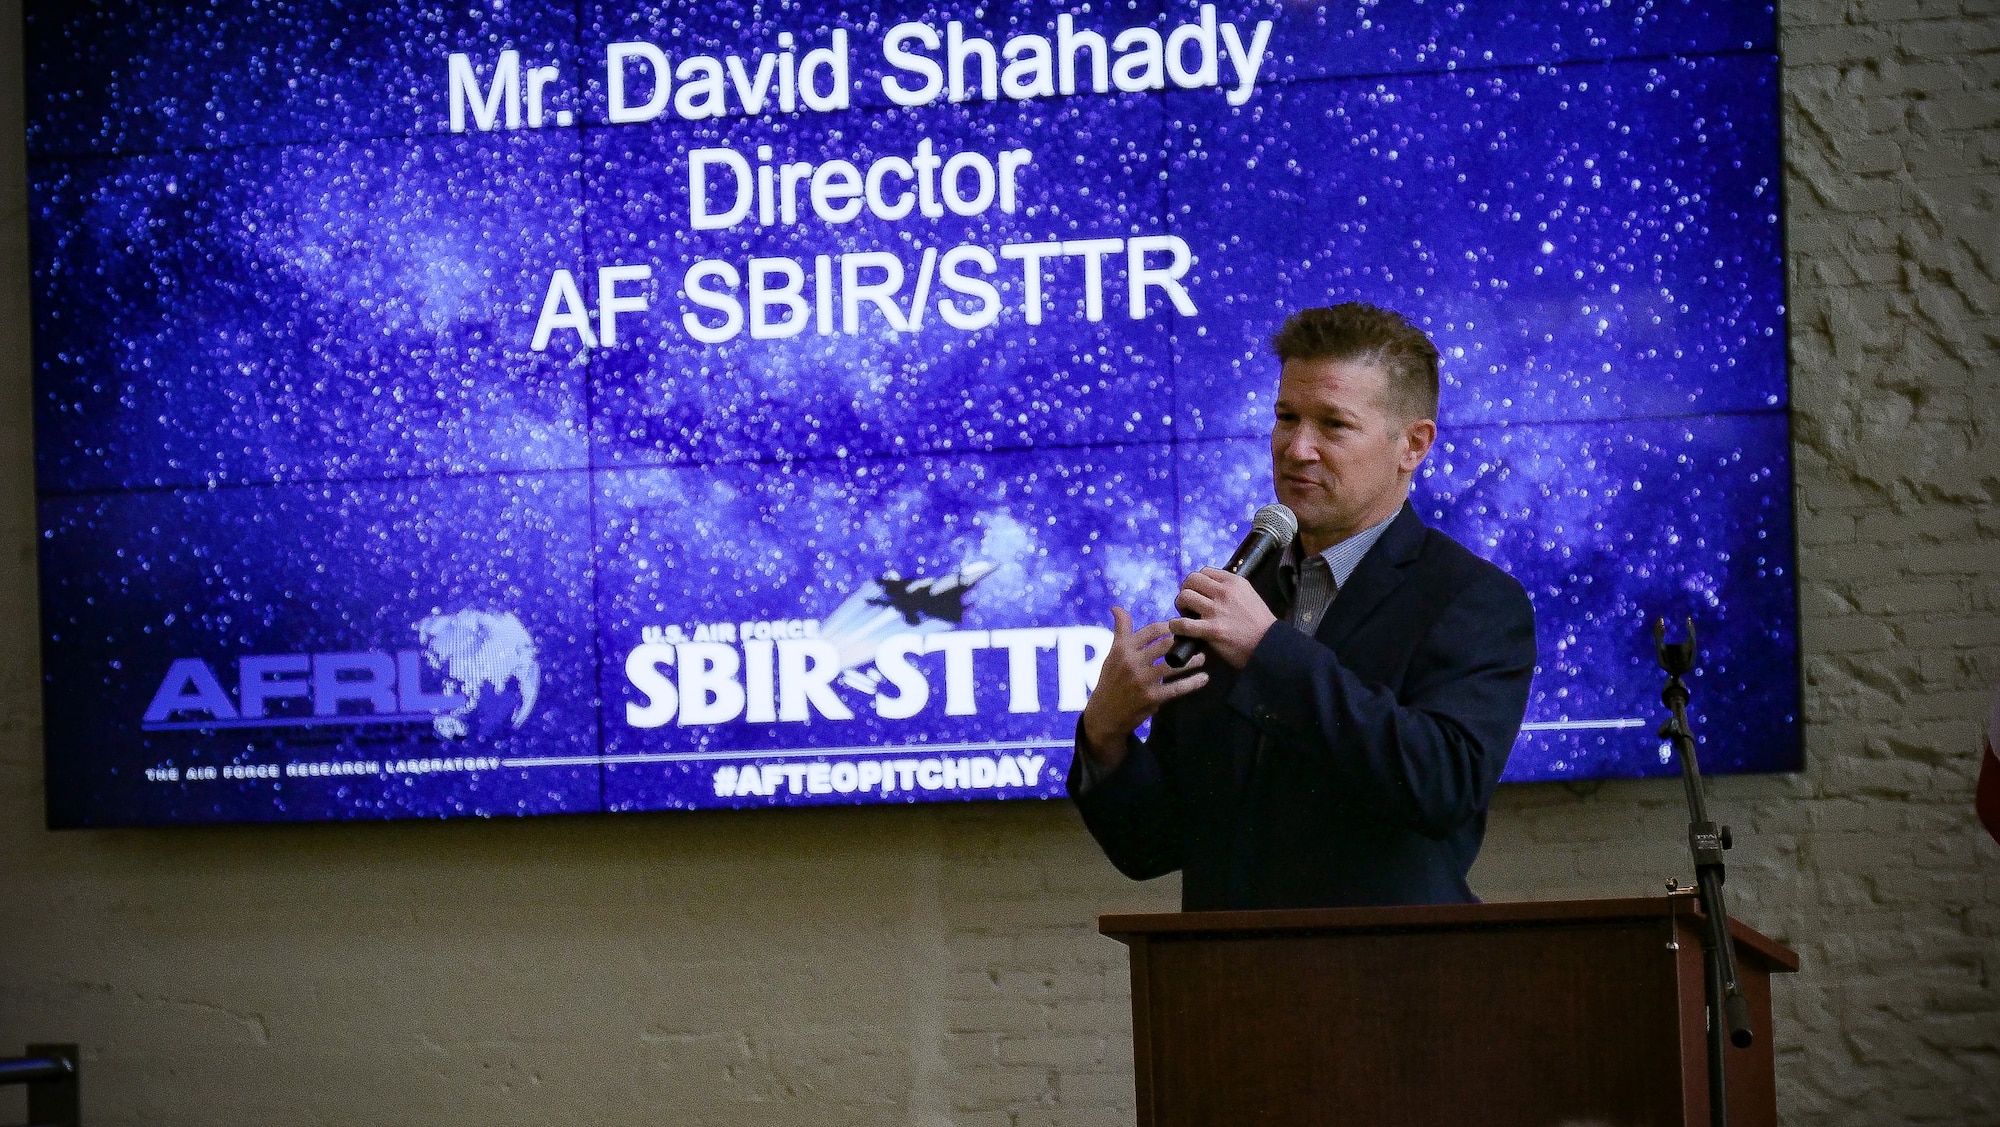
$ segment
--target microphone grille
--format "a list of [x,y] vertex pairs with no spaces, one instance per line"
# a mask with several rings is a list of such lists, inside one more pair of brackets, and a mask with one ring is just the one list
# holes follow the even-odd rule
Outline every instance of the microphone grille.
[[1258,508],[1253,519],[1253,527],[1272,536],[1282,544],[1288,545],[1297,534],[1297,520],[1293,512],[1284,504],[1272,503]]

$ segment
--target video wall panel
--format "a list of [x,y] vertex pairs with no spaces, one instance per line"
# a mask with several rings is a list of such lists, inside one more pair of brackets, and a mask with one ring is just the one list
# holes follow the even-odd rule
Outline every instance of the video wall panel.
[[1441,438],[1412,495],[1421,516],[1511,570],[1536,600],[1541,663],[1510,781],[1661,774],[1649,619],[1696,617],[1709,660],[1695,693],[1709,770],[1772,771],[1799,767],[1775,40],[1769,7],[1668,2],[1545,6],[1160,2],[463,6],[229,0],[212,6],[28,4],[26,31],[50,819],[57,826],[519,814],[1057,797],[1115,603],[1161,618],[1183,573],[1224,557],[1270,492],[1271,334],[1291,309],[1358,298],[1409,313],[1444,351]]

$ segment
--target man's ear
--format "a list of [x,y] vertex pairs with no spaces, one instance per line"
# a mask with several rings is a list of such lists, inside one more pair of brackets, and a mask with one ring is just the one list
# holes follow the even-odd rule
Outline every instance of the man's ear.
[[1422,419],[1407,424],[1403,434],[1403,443],[1399,459],[1399,470],[1405,474],[1413,474],[1425,459],[1435,441],[1437,430],[1434,420]]

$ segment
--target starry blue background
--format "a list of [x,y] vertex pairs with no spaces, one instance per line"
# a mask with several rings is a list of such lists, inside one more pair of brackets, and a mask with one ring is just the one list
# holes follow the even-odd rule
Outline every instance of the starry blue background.
[[[54,706],[47,711],[49,816],[60,825],[337,819],[551,813],[601,809],[600,776],[594,765],[464,773],[154,784],[144,778],[145,768],[447,756],[589,756],[595,752],[588,486],[580,475],[464,475],[388,481],[82,493],[43,498],[44,672]],[[447,742],[422,723],[210,731],[143,731],[139,722],[173,657],[204,656],[224,686],[236,684],[235,655],[415,650],[420,619],[467,607],[515,613],[535,640],[543,673],[537,704],[523,725]]]
[[[967,628],[1098,623],[1111,600],[1162,615],[1182,572],[1226,554],[1270,489],[1265,433],[1276,372],[1263,343],[1291,308],[1357,298],[1412,312],[1445,353],[1441,440],[1413,494],[1422,515],[1520,577],[1537,602],[1541,666],[1510,781],[1661,774],[1649,619],[1695,617],[1704,643],[1695,715],[1708,770],[1773,771],[1800,767],[1774,24],[1766,5],[1579,0],[1541,5],[1220,3],[1219,20],[1277,22],[1255,97],[1233,108],[1216,89],[894,109],[880,93],[879,38],[895,22],[963,20],[969,34],[1049,33],[1060,10],[1098,31],[1197,20],[1198,2],[1126,0],[1067,10],[1046,3],[390,4],[221,0],[206,6],[29,3],[26,27],[50,815],[56,825],[517,814],[721,805],[699,760],[598,763],[594,757],[769,753],[897,742],[1063,739],[1073,716],[1056,712],[712,729],[627,729],[622,660],[645,624],[822,615],[883,570],[933,575],[976,555],[1002,564],[969,598]],[[316,755],[480,754],[420,730],[296,730],[278,740],[139,731],[137,719],[173,657],[405,647],[423,615],[473,604],[516,612],[539,642],[545,681],[536,714],[497,751],[543,765],[469,775],[165,786],[143,782],[144,768]],[[1083,321],[1074,264],[1050,267],[1041,325],[1025,324],[1007,270],[998,324],[698,345],[678,330],[678,281],[695,259],[897,250],[1166,232],[1189,240],[1196,315],[1126,318],[1114,259],[1104,322]],[[769,144],[786,160],[909,154],[924,136],[942,151],[1033,148],[1019,213],[696,233],[685,229],[685,152]],[[849,30],[855,107],[847,112],[608,126],[600,65],[609,42],[647,38],[674,54],[769,50],[782,29],[817,47],[832,26]],[[576,114],[571,128],[450,134],[444,55],[505,49],[562,69],[549,106]],[[653,311],[623,316],[618,348],[528,347],[551,271],[649,263]],[[1568,721],[1627,721],[1632,727],[1553,730]]]

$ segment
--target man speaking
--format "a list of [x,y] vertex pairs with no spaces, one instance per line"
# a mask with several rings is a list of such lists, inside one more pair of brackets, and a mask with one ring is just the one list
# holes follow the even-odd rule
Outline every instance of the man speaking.
[[[1081,721],[1068,786],[1090,830],[1119,871],[1141,881],[1181,869],[1184,910],[1203,910],[1472,902],[1466,877],[1483,838],[1488,804],[1522,720],[1535,661],[1532,607],[1517,581],[1420,520],[1406,495],[1437,434],[1438,352],[1424,333],[1396,313],[1353,303],[1295,313],[1272,340],[1281,369],[1271,447],[1276,493],[1298,518],[1297,538],[1246,577],[1208,567],[1188,577],[1175,602],[1184,616],[1136,629],[1123,608],[1113,608],[1115,637]],[[1177,634],[1200,640],[1202,650],[1178,670],[1162,661]],[[1149,717],[1153,728],[1143,744],[1134,733]]]

